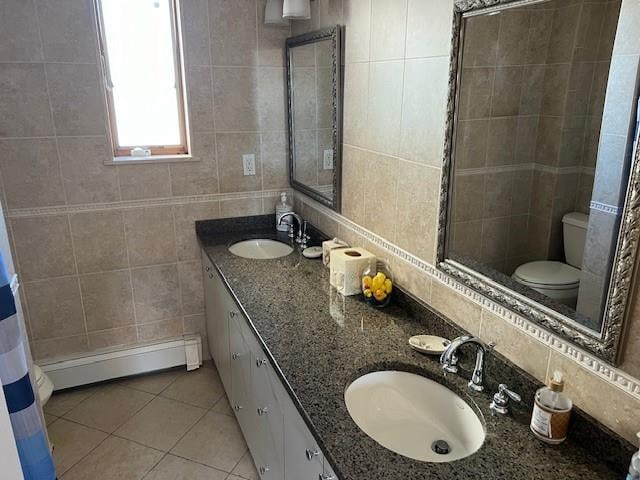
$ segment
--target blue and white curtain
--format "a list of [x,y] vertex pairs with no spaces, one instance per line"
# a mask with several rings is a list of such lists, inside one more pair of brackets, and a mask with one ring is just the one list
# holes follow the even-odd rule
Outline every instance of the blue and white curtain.
[[0,254],[0,379],[8,409],[25,480],[56,480],[55,470],[38,405],[29,375],[29,363],[26,347],[27,340],[23,335],[20,320],[17,314],[14,298],[4,261]]

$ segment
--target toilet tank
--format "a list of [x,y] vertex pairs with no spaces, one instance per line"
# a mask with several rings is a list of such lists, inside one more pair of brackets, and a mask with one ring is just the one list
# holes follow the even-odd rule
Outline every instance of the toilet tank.
[[589,217],[585,214],[577,212],[573,212],[564,215],[562,220],[563,224],[563,234],[566,263],[579,269],[581,269]]

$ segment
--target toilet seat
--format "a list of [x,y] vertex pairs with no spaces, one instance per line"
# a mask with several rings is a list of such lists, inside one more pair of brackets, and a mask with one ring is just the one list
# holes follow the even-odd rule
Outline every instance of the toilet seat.
[[536,261],[524,264],[518,267],[513,275],[514,279],[523,284],[535,289],[554,290],[574,290],[579,287],[581,271],[574,267],[563,262],[551,261]]

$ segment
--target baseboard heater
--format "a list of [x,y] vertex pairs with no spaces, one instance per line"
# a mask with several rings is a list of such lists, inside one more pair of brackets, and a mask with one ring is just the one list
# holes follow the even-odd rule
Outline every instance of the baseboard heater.
[[54,391],[66,389],[108,380],[186,365],[187,370],[197,369],[202,363],[202,343],[200,335],[195,334],[169,340],[164,342],[132,347],[120,350],[93,354],[77,358],[41,364],[42,369],[50,378],[54,385]]

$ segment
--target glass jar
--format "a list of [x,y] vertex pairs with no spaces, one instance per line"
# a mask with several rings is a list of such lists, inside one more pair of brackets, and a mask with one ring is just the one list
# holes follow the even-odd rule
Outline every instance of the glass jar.
[[390,266],[384,261],[378,260],[374,268],[368,268],[363,271],[362,278],[362,291],[366,302],[377,308],[381,308],[387,306],[390,302],[394,286],[393,275]]

